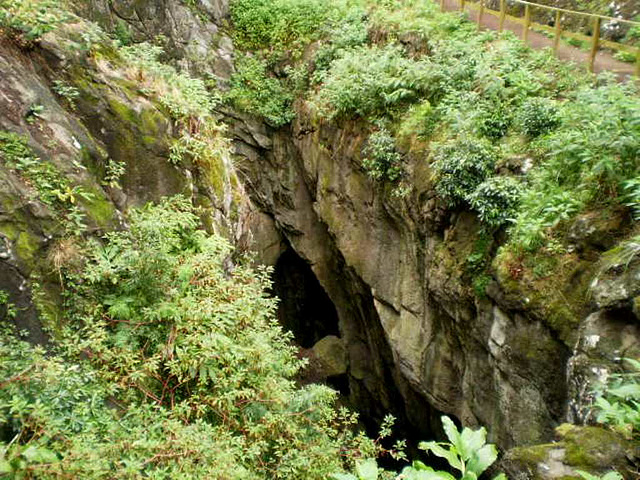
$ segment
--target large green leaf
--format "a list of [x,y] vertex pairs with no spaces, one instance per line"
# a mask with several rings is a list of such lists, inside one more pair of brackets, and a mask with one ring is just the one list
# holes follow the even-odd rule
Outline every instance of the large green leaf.
[[460,437],[461,439],[461,448],[459,448],[459,452],[464,461],[472,457],[474,453],[484,446],[486,442],[486,431],[483,427],[477,430],[472,430],[468,428],[464,428]]
[[581,470],[575,470],[583,479],[588,480],[623,480],[623,477],[618,473],[614,471],[611,471],[601,477]]
[[42,447],[37,447],[32,445],[22,452],[22,456],[26,459],[31,463],[54,463],[58,461],[58,458],[55,453],[47,449]]
[[355,476],[351,474],[339,473],[335,473],[330,475],[333,480],[359,480]]
[[0,474],[12,473],[12,468],[10,463],[6,460],[2,459],[0,459]]
[[400,478],[403,480],[457,480],[452,475],[446,472],[439,471],[435,471],[430,467],[421,468],[417,469],[413,467],[406,467],[402,470]]
[[473,453],[467,464],[467,471],[472,472],[479,476],[491,465],[497,460],[497,448],[493,445],[485,445],[481,448]]
[[443,416],[441,417],[443,428],[448,439],[458,452],[463,451],[461,437],[459,432],[453,421],[447,416]]
[[377,464],[375,459],[369,459],[362,461],[358,461],[356,464],[356,471],[360,480],[376,480],[378,477],[378,469]]
[[621,398],[633,398],[637,399],[640,398],[640,384],[636,383],[628,383],[615,388],[611,388],[607,390],[607,393]]
[[460,472],[464,472],[464,468],[463,463],[454,447],[450,445],[450,449],[446,449],[436,442],[422,442],[419,444],[419,448],[432,453],[437,456],[446,459],[450,465],[452,467],[460,471]]

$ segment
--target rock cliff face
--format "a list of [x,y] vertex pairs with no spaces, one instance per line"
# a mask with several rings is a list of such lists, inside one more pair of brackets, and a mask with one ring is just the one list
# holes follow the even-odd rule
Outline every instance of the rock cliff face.
[[[584,217],[571,228],[576,250],[551,281],[528,281],[515,271],[497,272],[480,295],[471,288],[466,265],[482,229],[471,212],[446,210],[433,191],[427,163],[406,156],[412,190],[405,196],[395,196],[389,187],[372,181],[361,168],[361,152],[369,133],[365,124],[323,121],[308,103],[298,103],[295,123],[278,130],[233,111],[223,114],[233,141],[238,176],[229,158],[222,159],[217,182],[200,176],[196,168],[168,163],[170,143],[177,137],[176,126],[164,108],[137,88],[108,50],[89,54],[81,48],[61,48],[81,42],[71,25],[26,53],[5,39],[0,44],[0,129],[23,134],[35,153],[94,196],[80,204],[93,232],[121,226],[124,209],[176,193],[187,194],[206,209],[205,225],[224,232],[237,243],[257,251],[259,260],[273,266],[286,254],[307,263],[333,306],[322,310],[334,324],[307,337],[331,335],[331,343],[342,357],[331,366],[334,373],[348,376],[347,395],[373,425],[389,412],[396,414],[403,430],[423,436],[438,430],[439,413],[451,414],[466,425],[486,425],[492,440],[505,448],[550,441],[557,425],[567,420],[582,421],[588,414],[590,383],[615,368],[619,357],[640,355],[639,301],[640,265],[613,261],[604,266],[595,265],[592,253],[614,248],[621,226]],[[54,320],[57,288],[50,260],[61,235],[54,216],[36,196],[31,185],[5,165],[0,165],[0,285],[24,311],[21,327],[29,329],[35,342],[47,340],[31,301],[30,280],[41,277]],[[227,12],[227,3],[201,0],[196,11],[176,1],[148,2],[94,0],[87,5],[87,15],[110,27],[124,21],[139,41],[164,33],[171,56],[195,73],[213,75],[223,85],[233,68],[231,41],[219,29]],[[55,80],[66,80],[81,93],[73,109],[51,91]],[[120,187],[106,186],[102,181],[108,159],[126,164]],[[322,320],[316,318],[304,328],[312,329]],[[34,119],[33,106],[43,106]]]
[[[485,297],[473,293],[464,266],[482,229],[475,217],[467,211],[447,212],[436,198],[423,163],[409,160],[410,182],[416,188],[406,197],[396,198],[389,188],[371,181],[361,167],[360,156],[367,134],[365,126],[354,122],[338,123],[322,121],[308,104],[299,104],[297,119],[291,127],[275,132],[249,119],[232,118],[235,146],[253,199],[271,219],[288,244],[308,263],[336,307],[341,335],[347,349],[352,400],[367,417],[377,419],[388,410],[398,415],[413,432],[437,431],[436,412],[451,414],[467,425],[486,425],[492,438],[503,448],[544,442],[553,439],[555,427],[566,420],[584,422],[589,411],[591,385],[615,368],[621,356],[637,356],[640,351],[640,332],[637,313],[638,278],[636,268],[615,263],[603,269],[590,260],[594,250],[584,244],[611,236],[611,227],[583,217],[573,227],[575,248],[583,252],[572,257],[568,271],[559,270],[552,291],[500,273],[488,283]],[[611,248],[612,240],[597,248]],[[572,471],[565,465],[558,472]]]
[[[318,120],[304,105],[291,131],[274,132],[269,142],[251,141],[252,132],[268,138],[268,134],[258,126],[236,123],[238,155],[244,156],[254,200],[273,218],[278,228],[298,254],[307,260],[338,311],[341,331],[348,349],[352,390],[371,398],[384,409],[395,411],[415,426],[425,418],[415,418],[416,401],[436,410],[454,415],[466,424],[485,425],[502,447],[535,442],[550,436],[553,426],[564,418],[567,399],[566,365],[572,351],[541,321],[530,317],[505,301],[474,298],[462,279],[459,267],[469,253],[480,226],[470,214],[460,213],[451,218],[440,212],[427,185],[404,199],[393,198],[385,188],[370,181],[359,166],[359,158],[366,132],[358,124],[331,125]],[[402,395],[404,405],[391,404],[387,397],[395,390]],[[427,173],[414,171],[416,182]]]
[[[48,186],[52,190],[59,186],[87,193],[68,201],[77,204],[87,226],[86,235],[97,235],[109,229],[124,227],[121,211],[169,195],[184,194],[203,207],[203,223],[241,244],[246,242],[251,206],[237,178],[228,156],[223,156],[216,167],[217,178],[206,177],[193,165],[175,165],[168,161],[172,144],[179,136],[177,125],[165,107],[154,98],[142,92],[125,63],[110,48],[99,44],[88,46],[79,25],[71,23],[44,37],[37,47],[24,50],[5,37],[0,40],[0,75],[2,82],[0,101],[0,130],[19,135],[39,164],[50,168],[47,179],[61,184]],[[37,187],[37,178],[22,174],[6,161],[0,164],[0,288],[10,293],[11,301],[26,313],[19,316],[20,327],[29,330],[34,341],[43,343],[47,337],[32,305],[30,283],[37,280],[45,292],[42,305],[50,307],[51,322],[45,326],[53,328],[64,319],[57,318],[56,305],[59,289],[52,258],[64,242],[65,232],[53,206],[44,201]],[[123,165],[123,175],[115,185],[105,181],[109,161]],[[55,84],[73,87],[76,93],[71,100],[56,92]]]

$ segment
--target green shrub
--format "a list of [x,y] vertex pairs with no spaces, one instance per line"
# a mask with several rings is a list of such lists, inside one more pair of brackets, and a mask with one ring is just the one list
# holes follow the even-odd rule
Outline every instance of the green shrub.
[[[461,480],[474,480],[480,477],[497,459],[497,450],[494,444],[486,444],[486,431],[483,427],[475,431],[468,428],[459,431],[451,419],[446,416],[442,416],[442,423],[449,442],[420,442],[419,448],[445,460],[451,469],[460,472],[457,477]],[[399,475],[379,469],[374,459],[367,459],[356,462],[355,474],[334,474],[330,477],[335,480],[379,480],[381,472],[387,479],[403,480],[457,480],[453,475],[445,471],[437,471],[420,461],[415,461],[409,466],[405,467]],[[498,474],[493,480],[506,480],[505,474]]]
[[129,25],[119,18],[112,33],[118,43],[120,47],[130,46],[133,42],[133,39]]
[[604,385],[600,385],[595,392],[597,396],[595,403],[598,422],[606,424],[619,431],[628,438],[637,437],[640,433],[640,361],[629,359],[624,360],[632,369],[624,373],[612,374]]
[[524,103],[521,108],[518,114],[518,120],[520,127],[525,134],[531,137],[535,137],[548,132],[558,127],[560,121],[557,108],[554,103],[546,99],[538,98],[534,98]]
[[12,331],[0,325],[0,433],[0,471],[26,477],[35,471],[38,478],[200,478],[249,480],[290,479],[322,480],[358,457],[376,455],[376,445],[353,429],[354,416],[333,410],[336,393],[321,385],[298,388],[292,378],[305,363],[297,357],[290,336],[276,323],[276,301],[268,295],[270,271],[263,269],[253,270],[242,257],[230,268],[231,245],[220,236],[209,236],[199,228],[199,216],[186,199],[176,198],[129,213],[130,230],[109,233],[99,242],[94,240],[77,247],[85,256],[61,267],[66,324],[50,354],[21,342]]
[[493,228],[497,228],[503,225],[508,221],[512,221],[522,193],[522,185],[517,179],[510,177],[495,176],[488,179],[481,183],[467,199],[471,207],[477,212],[480,219],[483,223]]
[[63,9],[64,2],[60,0],[0,0],[0,28],[3,30],[8,30],[20,40],[26,42],[30,42],[37,41],[40,37],[46,33],[54,30],[61,24],[69,20],[70,15],[67,11]]
[[236,63],[236,71],[231,78],[230,84],[231,88],[227,95],[227,101],[231,102],[236,108],[262,117],[272,126],[279,127],[288,123],[296,116],[292,108],[293,94],[285,88],[279,80],[268,73],[266,60],[247,55],[239,58]]
[[596,88],[585,87],[574,93],[559,109],[560,123],[556,129],[536,140],[535,147],[542,160],[528,175],[528,187],[523,196],[510,242],[514,246],[523,246],[527,249],[534,249],[545,244],[548,231],[561,223],[569,220],[586,208],[614,204],[629,204],[632,209],[634,201],[634,180],[640,171],[637,160],[640,154],[640,102],[633,84],[621,85],[611,81]]
[[491,140],[498,140],[506,135],[511,124],[512,118],[505,108],[502,108],[495,105],[486,105],[478,118],[479,127],[478,130],[481,135]]
[[386,128],[382,127],[377,131],[371,134],[363,151],[363,158],[362,163],[369,176],[375,180],[395,182],[399,180],[403,174],[402,157],[400,153],[396,151],[395,141],[393,137]]
[[640,175],[638,177],[627,180],[623,182],[623,189],[624,193],[623,197],[625,202],[624,205],[630,208],[632,212],[633,217],[636,221],[640,220]]
[[322,86],[318,93],[317,98],[327,117],[358,115],[365,118],[385,115],[397,107],[416,101],[422,95],[429,91],[432,69],[428,63],[407,59],[398,47],[388,46],[383,48],[373,47],[362,47],[350,49],[332,63]]
[[61,80],[55,80],[52,88],[54,92],[67,101],[68,105],[74,110],[76,106],[75,101],[81,95],[78,89]]
[[230,5],[230,13],[234,28],[234,36],[239,46],[250,49],[259,49],[265,47],[275,48],[287,45],[295,41],[311,40],[323,24],[335,10],[335,6],[328,2],[321,0],[231,0]]
[[162,62],[158,59],[163,55],[163,48],[147,43],[141,43],[135,45],[123,47],[119,50],[123,57],[131,65],[139,69],[138,80],[144,84],[145,90],[156,94],[159,100],[170,112],[175,119],[182,120],[192,117],[205,117],[210,115],[213,108],[221,99],[215,94],[208,91],[203,81]]
[[534,185],[524,190],[522,194],[520,204],[511,233],[510,243],[517,248],[532,252],[545,245],[551,229],[555,228],[563,222],[567,222],[583,209],[589,192],[574,192],[558,186],[547,185],[542,192],[534,179]]
[[465,202],[481,183],[493,173],[496,157],[495,151],[489,146],[477,139],[464,139],[438,146],[435,154],[436,160],[433,165],[436,175],[436,190],[450,206],[458,206]]
[[423,138],[427,138],[431,136],[436,128],[439,120],[437,111],[433,108],[428,100],[424,100],[419,104],[411,106],[403,115],[398,131],[398,136],[407,138],[413,135]]
[[314,80],[319,83],[325,78],[327,69],[328,70],[332,62],[344,54],[347,50],[365,45],[368,41],[368,35],[366,18],[366,14],[361,8],[352,8],[342,17],[327,27],[327,31],[323,34],[326,38],[321,44],[314,57]]

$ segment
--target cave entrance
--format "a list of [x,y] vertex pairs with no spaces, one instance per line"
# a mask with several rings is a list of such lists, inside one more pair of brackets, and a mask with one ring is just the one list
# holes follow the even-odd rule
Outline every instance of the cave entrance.
[[336,308],[314,274],[309,264],[303,259],[290,247],[277,260],[273,275],[273,292],[280,300],[277,313],[280,324],[286,329],[293,333],[296,344],[305,349],[311,348],[320,340],[329,335],[339,336],[338,319]]

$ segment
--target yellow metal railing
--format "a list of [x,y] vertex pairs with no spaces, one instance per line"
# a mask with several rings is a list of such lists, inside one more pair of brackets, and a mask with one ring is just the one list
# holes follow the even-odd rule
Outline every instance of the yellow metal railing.
[[[523,26],[523,40],[527,43],[530,30],[534,28],[553,34],[553,50],[556,54],[562,36],[590,43],[591,47],[588,58],[588,69],[593,72],[595,60],[598,50],[602,46],[618,51],[622,51],[634,54],[636,58],[635,75],[640,77],[640,48],[611,41],[600,38],[601,25],[603,20],[640,26],[640,22],[590,13],[575,11],[544,5],[523,0],[509,0],[510,3],[524,5],[524,17],[516,17],[507,13],[507,0],[500,0],[500,10],[492,10],[485,5],[486,0],[471,1],[459,0],[460,10],[464,11],[467,5],[471,8],[478,10],[477,22],[481,26],[483,15],[488,14],[498,17],[499,21],[499,31],[503,31],[506,18]],[[593,34],[589,36],[576,32],[562,29],[562,13],[577,16],[593,18]],[[531,21],[531,13],[534,8],[555,12],[555,22],[554,27]],[[445,11],[445,0],[440,0],[440,8]]]

